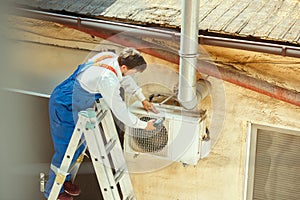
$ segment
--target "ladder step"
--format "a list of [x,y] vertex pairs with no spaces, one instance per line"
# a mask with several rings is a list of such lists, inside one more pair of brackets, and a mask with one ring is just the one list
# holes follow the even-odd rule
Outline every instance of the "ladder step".
[[116,144],[117,140],[116,142],[116,139],[110,139],[106,145],[105,146],[106,151],[107,155],[109,154],[112,149],[113,149]]
[[118,170],[117,171],[114,176],[116,184],[119,182],[125,173],[125,168],[121,168]]
[[98,124],[102,121],[105,116],[107,112],[107,110],[103,111],[101,111],[98,113],[96,115],[97,120]]
[[75,150],[78,150],[81,146],[83,144],[86,142],[85,138],[83,138],[79,141],[81,142],[77,145],[77,149]]
[[136,199],[134,195],[131,195],[125,198],[127,199],[124,200],[136,200]]
[[[85,143],[86,141],[84,137],[82,138],[81,138],[80,142],[77,146],[76,151],[81,147],[81,145]],[[70,167],[69,171],[67,172],[71,172],[77,164],[78,162],[79,164],[79,160],[77,160],[77,161],[73,163]],[[78,158],[83,160],[83,155],[81,158],[81,156]]]

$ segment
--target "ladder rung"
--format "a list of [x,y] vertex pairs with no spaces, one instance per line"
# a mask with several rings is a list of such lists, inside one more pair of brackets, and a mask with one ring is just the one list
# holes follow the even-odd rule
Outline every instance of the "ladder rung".
[[124,168],[120,168],[119,171],[118,169],[114,176],[116,184],[119,182],[125,173],[125,169]]
[[79,141],[81,142],[79,143],[76,150],[78,150],[81,146],[81,145],[85,143],[86,139],[85,141],[85,138],[83,138]]
[[98,124],[102,121],[105,116],[107,112],[107,110],[103,111],[105,112],[102,111],[98,113],[97,114],[96,116]]
[[115,145],[116,143],[116,139],[110,139],[106,145],[105,147],[107,155],[108,155]]
[[131,195],[125,198],[127,199],[124,200],[135,200],[136,199],[134,195]]

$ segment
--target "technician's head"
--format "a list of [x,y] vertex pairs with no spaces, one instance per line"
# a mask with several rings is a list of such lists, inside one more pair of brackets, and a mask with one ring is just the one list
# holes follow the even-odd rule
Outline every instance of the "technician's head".
[[133,48],[126,48],[119,54],[118,59],[118,61],[121,71],[123,75],[127,75],[132,74],[138,72],[142,72],[146,69],[147,65],[147,64],[140,52]]

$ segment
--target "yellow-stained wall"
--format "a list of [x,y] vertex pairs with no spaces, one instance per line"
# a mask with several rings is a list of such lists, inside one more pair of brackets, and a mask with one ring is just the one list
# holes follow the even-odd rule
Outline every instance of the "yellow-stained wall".
[[[138,200],[240,200],[243,198],[244,186],[244,175],[246,156],[247,123],[252,122],[296,129],[300,129],[300,116],[299,107],[289,104],[237,86],[226,82],[221,82],[224,89],[225,99],[221,99],[219,103],[224,105],[224,109],[218,113],[225,119],[219,123],[221,133],[216,144],[207,158],[200,160],[196,166],[184,166],[180,163],[174,163],[159,170],[155,171],[138,174],[130,174]],[[21,71],[34,77],[47,77],[53,81],[46,90],[49,91],[75,68],[79,63],[85,59],[89,52],[76,49],[67,49],[59,47],[48,46],[24,42],[17,42],[15,47],[20,49],[15,53],[22,65],[14,65],[17,71]],[[76,47],[93,50],[103,41],[96,38],[92,38],[85,34],[72,30],[67,30],[63,27],[55,25],[59,29],[55,29],[55,38],[50,38],[47,36],[39,36],[35,34],[23,32],[23,40],[33,41],[41,43],[49,43],[64,46]],[[158,63],[174,69],[178,69],[178,66],[147,55],[144,55],[149,63]],[[79,38],[80,42],[76,41],[70,42],[66,41],[67,33],[70,33],[74,37]],[[203,103],[209,106],[212,100],[210,95]],[[44,32],[51,32],[51,27],[40,26],[44,28]],[[217,80],[211,77],[209,79],[213,84],[219,84]],[[209,113],[208,120],[208,124],[213,123],[212,120],[211,113]],[[30,30],[30,20],[25,20],[28,24],[27,29]],[[246,52],[242,55],[247,59]],[[36,25],[32,30],[37,30]],[[294,86],[298,84],[296,79]],[[21,86],[22,82],[16,85]],[[212,109],[208,112],[215,112]],[[59,31],[64,33],[59,35]],[[44,82],[40,80],[41,85]],[[236,54],[233,54],[233,59]]]

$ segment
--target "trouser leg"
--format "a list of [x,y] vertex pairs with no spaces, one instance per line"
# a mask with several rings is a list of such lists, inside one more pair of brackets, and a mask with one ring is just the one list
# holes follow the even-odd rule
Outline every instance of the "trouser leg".
[[113,115],[113,117],[116,128],[119,138],[122,148],[123,148],[124,140],[125,128],[124,124]]
[[[112,113],[113,114],[113,118],[117,131],[119,138],[122,148],[124,147],[124,142],[125,126],[123,122],[122,122]],[[124,88],[121,87],[120,90],[120,95],[123,101],[125,100],[125,92]]]
[[[67,149],[68,145],[64,144],[65,145],[56,145],[56,150],[53,156],[52,161],[51,163],[54,167],[59,168],[61,164],[65,153]],[[48,181],[47,181],[44,194],[47,199],[51,191],[53,185],[55,181],[56,175],[55,171],[52,169],[50,169],[48,177]],[[78,158],[83,152],[85,149],[85,144],[82,144],[76,151],[72,160],[71,166],[75,163]],[[71,179],[71,174],[68,174],[66,177],[65,181],[70,181]],[[64,189],[63,186],[60,192],[61,194],[64,190]]]

